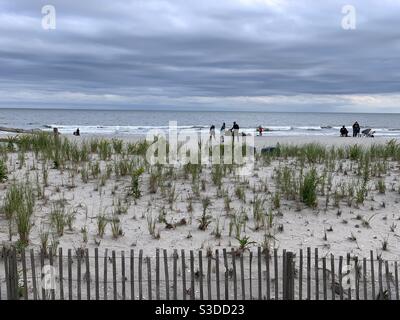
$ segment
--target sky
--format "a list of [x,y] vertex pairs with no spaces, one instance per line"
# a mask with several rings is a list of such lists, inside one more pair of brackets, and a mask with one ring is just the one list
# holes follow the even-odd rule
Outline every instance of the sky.
[[[53,1],[27,0],[1,0],[0,5],[0,107],[73,108],[130,108],[135,109],[287,111],[350,112],[400,112],[400,0],[323,0],[115,0]],[[347,4],[355,8],[355,20],[350,29],[343,27],[343,22],[353,17],[342,11]],[[55,8],[55,29],[49,27],[50,12],[41,10],[47,4]]]

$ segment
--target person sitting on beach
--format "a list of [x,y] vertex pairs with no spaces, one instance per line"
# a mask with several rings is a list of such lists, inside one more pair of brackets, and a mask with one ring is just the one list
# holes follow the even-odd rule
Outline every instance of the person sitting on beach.
[[78,127],[76,130],[76,131],[73,132],[73,135],[76,136],[80,136],[80,131]]
[[215,140],[215,127],[213,124],[210,128],[210,141],[213,137]]
[[340,130],[340,133],[341,137],[348,137],[348,131],[344,125],[343,126]]
[[358,137],[360,133],[360,126],[357,121],[353,124],[352,129],[353,127],[353,137]]
[[60,133],[57,127],[55,127],[54,126],[53,131],[54,136],[58,136]]

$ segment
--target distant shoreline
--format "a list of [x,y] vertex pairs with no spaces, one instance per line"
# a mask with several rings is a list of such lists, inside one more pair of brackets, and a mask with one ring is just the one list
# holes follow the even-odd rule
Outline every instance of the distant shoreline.
[[92,108],[84,107],[85,108],[77,107],[61,107],[57,108],[53,107],[45,108],[47,107],[4,107],[0,106],[0,110],[31,110],[45,111],[49,110],[54,111],[94,111],[92,112],[101,111],[108,111],[113,112],[118,111],[151,112],[155,111],[162,112],[182,112],[201,113],[205,112],[224,113],[239,113],[243,112],[250,113],[260,113],[283,114],[287,113],[294,114],[323,114],[321,115],[330,114],[334,115],[343,114],[374,115],[400,115],[400,112],[334,112],[312,111],[283,111],[265,110],[227,109],[221,109],[219,110],[211,109],[193,110],[195,109],[167,108],[139,108],[125,107],[127,108],[120,107],[116,107],[112,106],[103,108],[96,107]]

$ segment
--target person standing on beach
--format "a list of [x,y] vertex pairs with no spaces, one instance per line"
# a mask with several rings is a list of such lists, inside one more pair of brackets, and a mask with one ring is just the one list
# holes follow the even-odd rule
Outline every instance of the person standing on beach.
[[353,124],[352,128],[353,126],[353,137],[358,137],[360,132],[360,127],[357,121]]
[[234,121],[233,126],[231,130],[233,136],[237,136],[238,141],[239,139],[239,125],[235,122]]
[[220,128],[221,139],[222,144],[224,142],[225,130],[226,128],[225,121],[222,125],[221,130]]
[[210,142],[213,137],[215,140],[215,127],[213,124],[210,128]]
[[259,136],[262,136],[263,128],[261,125],[257,128],[258,134],[259,132]]

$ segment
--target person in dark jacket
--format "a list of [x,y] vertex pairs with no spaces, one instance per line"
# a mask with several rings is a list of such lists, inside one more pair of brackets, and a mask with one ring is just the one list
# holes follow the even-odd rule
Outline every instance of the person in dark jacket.
[[235,121],[233,124],[233,128],[232,126],[231,131],[233,136],[237,136],[239,140],[239,126]]
[[358,137],[360,133],[360,126],[357,121],[353,124],[352,128],[353,126],[353,137]]
[[348,131],[344,125],[343,126],[340,130],[340,133],[341,137],[348,137]]

